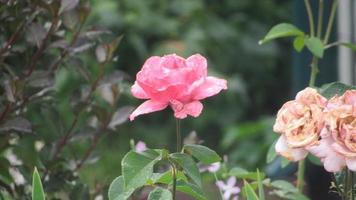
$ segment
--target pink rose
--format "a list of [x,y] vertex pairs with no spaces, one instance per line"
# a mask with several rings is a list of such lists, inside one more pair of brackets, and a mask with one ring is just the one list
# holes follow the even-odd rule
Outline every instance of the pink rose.
[[334,172],[340,171],[346,165],[351,171],[356,171],[356,90],[350,90],[345,92],[343,96],[340,97],[336,96],[329,100],[329,102],[325,110],[325,127],[320,142],[315,146],[310,148],[309,151],[321,158],[327,171]]
[[135,110],[130,116],[131,122],[136,117],[140,115],[162,110],[169,106],[173,109],[175,117],[181,119],[185,118],[189,115],[196,117],[202,113],[203,106],[200,100],[217,94],[222,90],[227,90],[227,81],[225,80],[210,76],[207,76],[207,60],[202,56],[198,54],[193,55],[186,59],[183,58],[174,54],[161,57],[155,56],[148,58],[142,68],[137,74],[135,83],[131,88],[132,95],[140,99],[148,99]]
[[274,131],[282,134],[276,144],[276,152],[290,160],[297,161],[306,157],[307,153],[306,147],[318,141],[320,132],[323,126],[323,111],[328,101],[323,97],[313,88],[306,88],[298,93],[294,100],[286,102],[278,112],[276,121],[273,128]]

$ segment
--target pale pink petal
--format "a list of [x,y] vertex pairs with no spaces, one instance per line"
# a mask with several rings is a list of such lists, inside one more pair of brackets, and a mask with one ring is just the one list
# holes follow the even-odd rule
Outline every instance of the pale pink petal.
[[238,200],[238,196],[235,196],[235,198],[234,196],[232,200]]
[[208,171],[213,173],[218,171],[219,170],[221,166],[220,162],[215,162],[217,163],[214,163],[208,166],[207,171],[208,169]]
[[136,145],[135,146],[135,151],[138,152],[142,152],[146,150],[147,148],[146,144],[142,141],[138,141]]
[[356,90],[350,90],[346,91],[344,95],[343,95],[345,99],[345,103],[349,104],[350,105],[356,105]]
[[335,152],[330,154],[325,158],[323,159],[324,167],[328,172],[337,172],[341,171],[344,167],[346,163],[345,162],[345,158]]
[[240,188],[238,187],[234,187],[230,189],[230,190],[232,194],[236,194],[240,193]]
[[280,136],[275,146],[275,151],[284,157],[285,157],[289,160],[294,161],[298,161],[304,159],[307,155],[308,152],[304,149],[300,148],[290,148],[287,143],[284,135],[283,135],[281,136]]
[[232,195],[230,190],[226,190],[223,195],[224,200],[229,200],[231,196]]
[[349,170],[350,169],[352,171],[356,171],[356,158],[354,157],[350,158],[346,158],[346,164]]
[[322,139],[316,144],[312,146],[307,147],[308,151],[310,152],[317,157],[319,157],[323,163],[326,170],[326,171],[331,172],[337,172],[342,170],[342,169],[345,165],[345,161],[344,157],[337,153],[333,148],[334,140],[330,136]]
[[233,176],[231,177],[227,180],[227,185],[231,187],[235,186],[236,182],[236,178]]
[[227,88],[227,82],[226,80],[210,76],[205,79],[204,83],[203,83],[193,91],[193,99],[198,100],[200,100],[217,94],[222,90],[226,90]]
[[171,104],[172,109],[174,110],[174,114],[176,118],[181,119],[183,119],[187,117],[187,115],[190,115],[194,117],[198,117],[201,114],[203,107],[202,103],[198,101],[194,101],[184,105],[182,104]]
[[143,103],[137,108],[133,112],[129,117],[131,121],[135,119],[134,118],[140,115],[149,113],[162,110],[166,108],[168,105],[168,103],[161,102],[150,100],[148,100]]
[[227,187],[223,181],[217,181],[216,183],[217,187],[221,190],[226,190]]
[[146,93],[141,87],[142,86],[139,86],[137,82],[136,80],[134,84],[131,88],[131,92],[133,96],[139,99],[148,99],[150,98]]

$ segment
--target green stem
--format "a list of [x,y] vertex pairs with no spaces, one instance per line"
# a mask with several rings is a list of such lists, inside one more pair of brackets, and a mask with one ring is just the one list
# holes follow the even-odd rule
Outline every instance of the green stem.
[[178,119],[176,119],[176,144],[177,152],[180,152],[182,148],[182,142],[180,126],[180,120]]
[[339,0],[334,0],[333,2],[331,11],[327,27],[326,33],[324,39],[324,44],[327,44],[329,40],[332,29],[334,22],[335,17]]
[[[219,180],[217,177],[216,173],[214,171],[213,173],[214,177],[216,182],[220,181]],[[223,196],[223,194],[220,188],[218,187],[220,195],[220,198],[223,199],[224,199]]]
[[319,7],[318,18],[317,33],[317,37],[320,38],[321,38],[322,29],[323,27],[323,21],[324,5],[324,0],[319,0]]
[[349,170],[350,176],[351,182],[350,180],[351,186],[351,199],[354,200],[354,174],[351,170],[350,172]]
[[318,59],[314,56],[312,59],[311,68],[311,72],[309,84],[309,87],[314,87],[315,85],[317,74],[319,73],[318,64]]
[[315,27],[314,24],[313,14],[309,0],[304,0],[304,1],[306,8],[308,16],[309,23],[309,27],[311,36],[314,36],[315,35],[314,28]]
[[302,161],[299,161],[298,165],[297,180],[297,187],[300,192],[303,193],[304,184],[304,180],[305,166],[305,160],[300,160]]
[[177,170],[175,165],[172,163],[172,171],[173,183],[173,187],[172,191],[173,195],[173,200],[176,200],[176,192],[177,178],[176,174]]
[[345,200],[348,200],[349,182],[348,184],[349,180],[348,181],[349,177],[348,173],[349,175],[348,171],[349,173],[348,169],[345,169],[345,173],[344,184],[344,193],[343,195]]

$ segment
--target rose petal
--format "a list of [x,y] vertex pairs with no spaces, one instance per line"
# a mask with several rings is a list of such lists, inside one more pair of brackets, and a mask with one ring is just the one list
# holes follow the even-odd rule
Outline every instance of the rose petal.
[[171,104],[172,109],[174,110],[174,114],[176,118],[181,119],[183,119],[187,117],[187,115],[190,115],[194,117],[198,117],[201,114],[203,107],[202,103],[199,101],[194,101],[184,105],[182,104]]
[[200,54],[196,54],[191,56],[186,59],[186,64],[188,68],[194,69],[194,71],[198,78],[199,77],[206,77],[207,75],[207,62],[206,58],[200,55]]
[[203,83],[193,91],[193,99],[198,100],[200,100],[217,94],[222,90],[226,90],[227,88],[227,81],[223,79],[221,79],[214,77],[208,77],[204,80],[206,81]]
[[319,143],[312,146],[307,147],[307,150],[317,157],[319,157],[322,161],[324,165],[324,168],[329,172],[337,172],[342,170],[342,169],[345,165],[345,161],[344,157],[339,154],[333,149],[332,144],[334,144],[334,140],[330,137],[326,137],[322,139],[318,142]]
[[148,100],[143,103],[137,108],[136,108],[130,116],[130,121],[133,121],[135,117],[139,116],[140,115],[149,113],[162,110],[166,108],[168,105],[168,103],[166,103],[150,100]]
[[350,169],[352,171],[356,171],[356,158],[354,157],[350,158],[346,158],[346,164],[349,170]]
[[284,135],[283,135],[281,136],[280,136],[275,146],[275,148],[276,152],[280,154],[284,157],[285,157],[289,160],[294,161],[298,161],[304,159],[307,155],[308,152],[304,149],[300,148],[290,148],[287,143]]
[[134,84],[131,88],[131,92],[133,96],[139,99],[148,99],[150,98],[142,88],[140,85],[139,86],[136,80]]

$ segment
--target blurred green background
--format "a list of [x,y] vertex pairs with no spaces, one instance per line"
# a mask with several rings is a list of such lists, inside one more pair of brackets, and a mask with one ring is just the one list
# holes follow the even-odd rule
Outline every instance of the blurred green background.
[[[124,93],[121,97],[120,104],[137,106],[142,102],[130,96],[129,87],[133,82],[145,59],[153,55],[160,55],[175,53],[185,57],[198,52],[208,58],[209,73],[222,77],[228,80],[229,89],[215,96],[204,101],[204,109],[202,114],[198,119],[188,118],[182,121],[182,131],[185,136],[194,130],[205,145],[217,150],[220,155],[227,155],[231,166],[239,166],[252,170],[258,167],[264,169],[267,150],[277,135],[273,133],[272,128],[274,121],[273,117],[278,109],[289,97],[291,85],[291,71],[292,49],[287,40],[272,43],[259,47],[258,42],[273,25],[282,22],[290,22],[293,16],[292,1],[284,0],[227,0],[221,1],[211,0],[92,0],[92,13],[88,23],[96,24],[109,29],[118,35],[123,34],[124,38],[118,49],[118,60],[112,67],[127,72],[129,79],[124,87]],[[175,122],[171,110],[162,111],[143,116],[119,126],[116,131],[101,141],[98,147],[99,161],[90,165],[86,165],[80,173],[81,177],[89,183],[94,184],[100,183],[109,184],[116,176],[120,175],[120,161],[125,153],[129,150],[129,139],[142,140],[151,148],[175,148]]]

